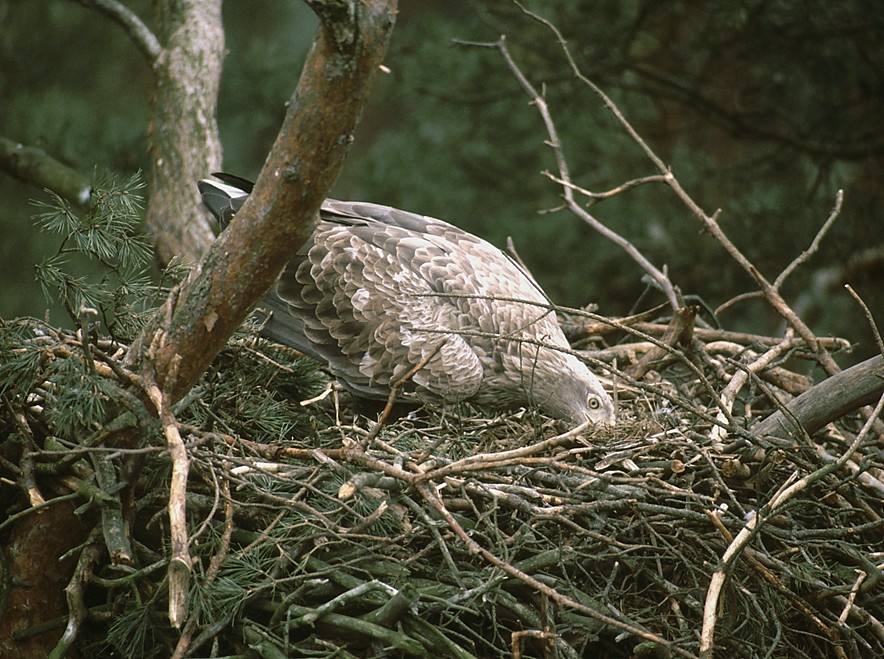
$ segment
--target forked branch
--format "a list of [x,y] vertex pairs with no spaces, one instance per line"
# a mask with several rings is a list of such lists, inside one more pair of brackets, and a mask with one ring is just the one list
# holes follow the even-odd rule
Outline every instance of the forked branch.
[[[655,266],[627,239],[607,226],[590,213],[575,200],[574,191],[582,189],[572,183],[569,169],[555,123],[546,101],[522,71],[509,52],[505,38],[490,43],[457,41],[461,45],[498,49],[514,76],[540,113],[549,137],[547,144],[553,151],[559,173],[558,177],[552,178],[562,186],[564,200],[569,210],[603,236],[622,249],[649,275],[666,297],[674,312],[682,305],[674,287],[666,274]],[[624,184],[623,189],[660,179],[648,179],[644,181],[639,180],[632,185]]]

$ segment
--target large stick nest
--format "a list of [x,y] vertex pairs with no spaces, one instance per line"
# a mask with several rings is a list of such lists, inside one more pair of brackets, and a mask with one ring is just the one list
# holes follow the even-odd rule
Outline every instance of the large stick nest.
[[[813,435],[753,432],[758,423],[812,383],[806,375],[813,353],[800,341],[727,334],[686,343],[651,362],[640,357],[664,345],[652,339],[591,352],[598,364],[615,359],[622,420],[616,427],[570,429],[526,410],[493,416],[471,407],[423,409],[387,423],[353,413],[337,392],[302,407],[306,375],[283,349],[245,338],[232,343],[193,394],[157,422],[131,393],[122,395],[121,345],[97,341],[89,355],[97,373],[82,377],[86,360],[78,338],[35,323],[20,323],[17,360],[38,353],[28,391],[7,387],[2,421],[8,449],[4,464],[4,510],[26,517],[31,505],[72,500],[69,521],[85,530],[85,545],[71,548],[78,561],[66,597],[80,647],[100,656],[189,656],[440,656],[463,657],[696,656],[704,633],[714,633],[715,655],[743,657],[866,657],[884,654],[882,439],[861,411],[845,414]],[[65,407],[75,381],[105,384],[92,391],[113,420],[90,433],[71,433]],[[187,493],[172,482],[182,454],[169,450],[171,422],[186,450]],[[176,587],[183,590],[178,630],[168,623]],[[184,513],[183,538],[174,520],[176,507]],[[665,328],[644,324],[644,331],[659,334]],[[627,374],[644,371],[641,385]]]

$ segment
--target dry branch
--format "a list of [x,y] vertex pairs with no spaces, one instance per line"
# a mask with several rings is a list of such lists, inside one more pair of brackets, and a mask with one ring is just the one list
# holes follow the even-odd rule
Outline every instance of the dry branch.
[[[564,200],[569,210],[603,236],[625,251],[651,278],[665,295],[673,310],[678,309],[681,305],[674,287],[665,273],[652,264],[630,241],[601,222],[576,202],[573,194],[576,186],[572,185],[569,169],[555,123],[546,101],[526,76],[510,54],[505,39],[501,37],[499,41],[491,43],[456,41],[459,45],[492,48],[498,50],[515,78],[537,108],[545,125],[549,138],[546,144],[553,150],[560,176],[556,179],[562,186]],[[633,185],[624,185],[623,190],[630,189]]]
[[[660,339],[661,343],[671,348],[679,346],[689,346],[693,335],[695,318],[698,311],[698,307],[687,307],[676,310],[669,324]],[[659,360],[671,354],[671,350],[666,350],[656,345],[627,370],[628,374],[636,380],[640,380],[652,367],[655,361]]]
[[[791,347],[791,337],[787,336],[778,345],[774,346],[734,375],[722,391],[721,396],[722,405],[730,412],[738,393],[747,382],[751,373],[756,373],[770,366],[773,361],[781,358]],[[711,438],[714,446],[720,445],[727,436],[726,431],[723,425],[713,426]],[[723,423],[728,419],[721,412],[718,419]]]
[[[789,413],[802,427],[806,433],[812,434],[829,423],[860,407],[872,404],[884,393],[884,356],[878,355],[828,378],[798,397],[787,405]],[[772,435],[785,438],[796,438],[803,434],[786,415],[777,411],[754,427],[753,432],[759,436]]]
[[171,482],[169,488],[168,512],[169,520],[171,553],[168,570],[169,590],[169,620],[173,627],[178,628],[184,623],[187,613],[187,599],[192,561],[189,551],[189,538],[187,524],[186,497],[189,468],[189,459],[176,421],[171,411],[167,396],[162,393],[156,384],[150,383],[147,388],[147,393],[161,422],[171,460]]
[[[798,316],[781,295],[777,284],[771,284],[724,232],[718,222],[720,210],[709,216],[685,190],[671,170],[638,133],[617,106],[605,92],[582,73],[559,29],[548,20],[528,10],[514,0],[524,13],[547,28],[555,37],[573,74],[603,101],[627,133],[657,168],[664,181],[692,214],[701,221],[705,228],[719,243],[736,263],[753,278],[767,301],[814,351],[818,360],[826,372],[832,375],[839,372],[840,368],[804,321]],[[546,106],[510,58],[502,40],[497,45],[503,54],[516,78],[540,100],[542,113]],[[840,212],[842,197],[839,192],[834,209],[818,234],[819,240]],[[648,271],[648,263],[644,268],[658,284],[668,283],[668,278],[654,268]],[[784,279],[807,256],[799,256],[795,263],[789,266],[780,279]],[[667,294],[674,309],[678,307],[674,294]],[[566,198],[573,195],[572,188],[566,185],[565,190]],[[571,181],[565,169],[560,177],[564,181]],[[553,145],[555,149],[560,150],[558,138],[554,136]],[[808,257],[818,241],[814,240],[808,252]],[[604,228],[595,223],[593,227],[600,231]]]

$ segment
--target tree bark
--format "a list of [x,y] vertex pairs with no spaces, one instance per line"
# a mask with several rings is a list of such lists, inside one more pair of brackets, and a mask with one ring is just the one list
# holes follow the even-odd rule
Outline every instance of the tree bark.
[[[63,621],[68,612],[63,588],[73,573],[76,562],[75,556],[69,554],[64,561],[58,560],[83,542],[88,535],[88,530],[79,524],[71,501],[49,506],[16,522],[7,533],[0,555],[2,582],[0,586],[0,657],[46,657],[57,643],[60,633],[59,627],[45,624],[55,619]],[[21,639],[14,636],[27,632]]]
[[129,361],[153,370],[152,376],[173,402],[189,390],[253,307],[272,285],[291,256],[309,235],[319,208],[341,170],[360,113],[377,70],[384,57],[395,20],[396,0],[315,0],[308,3],[321,19],[321,29],[310,51],[278,138],[245,205],[182,285],[147,326],[130,350]]
[[148,129],[148,150],[151,161],[149,172],[149,203],[146,219],[147,228],[152,235],[158,260],[165,264],[176,254],[195,263],[211,242],[213,237],[206,213],[201,203],[196,184],[199,179],[220,168],[222,153],[215,115],[225,44],[221,15],[221,0],[159,0],[156,5],[161,50],[152,64],[155,72],[155,84]]

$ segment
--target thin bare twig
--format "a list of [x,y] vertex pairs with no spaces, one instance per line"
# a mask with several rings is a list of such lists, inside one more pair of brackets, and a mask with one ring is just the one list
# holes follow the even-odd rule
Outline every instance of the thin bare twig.
[[363,441],[366,446],[377,436],[381,428],[388,419],[391,413],[399,391],[413,376],[426,366],[442,347],[441,342],[436,348],[416,363],[410,370],[390,384],[390,391],[385,405],[377,421]]
[[822,240],[834,222],[840,215],[843,202],[843,190],[838,190],[836,195],[835,204],[827,219],[819,230],[808,248],[796,257],[781,273],[775,280],[773,286],[778,291],[787,277],[798,267],[808,260],[817,251]]
[[510,450],[490,453],[473,455],[444,466],[414,476],[413,482],[428,480],[437,480],[447,475],[482,469],[489,469],[510,463],[517,460],[521,460],[572,440],[580,435],[591,424],[589,420],[563,433],[534,444]]
[[713,314],[716,317],[724,311],[737,303],[753,299],[764,298],[762,291],[750,291],[738,294],[722,303],[714,309]]
[[627,191],[645,184],[652,183],[666,183],[665,177],[661,175],[651,175],[631,180],[604,192],[596,193],[590,191],[569,181],[560,178],[548,171],[542,171],[542,175],[559,184],[570,188],[582,195],[586,196],[591,200],[586,206],[590,206],[600,201],[610,198]]
[[845,288],[861,307],[866,317],[876,342],[879,352],[884,356],[884,341],[882,338],[879,328],[871,311],[864,301],[849,284],[845,284]]
[[537,591],[558,604],[599,621],[610,627],[622,630],[638,637],[658,644],[681,656],[696,659],[691,653],[676,646],[666,639],[639,627],[604,614],[569,597],[524,572],[513,565],[501,559],[474,540],[463,528],[447,508],[433,487],[427,481],[414,484],[421,495],[443,518],[451,530],[456,534],[472,553],[480,556],[489,563]]
[[856,595],[863,582],[869,574],[862,570],[856,570],[857,574],[857,578],[852,586],[846,602],[841,614],[839,615],[838,622],[839,625],[845,625],[855,601]]
[[[774,360],[778,359],[792,348],[793,337],[790,331],[785,338],[778,344],[774,346],[745,366],[745,370],[741,370],[734,374],[730,381],[721,392],[721,403],[727,410],[732,410],[734,402],[738,393],[749,379],[749,374],[758,372],[768,367]],[[717,424],[711,428],[711,439],[713,446],[719,446],[727,437],[727,428]],[[719,411],[719,420],[726,422],[727,418]]]

